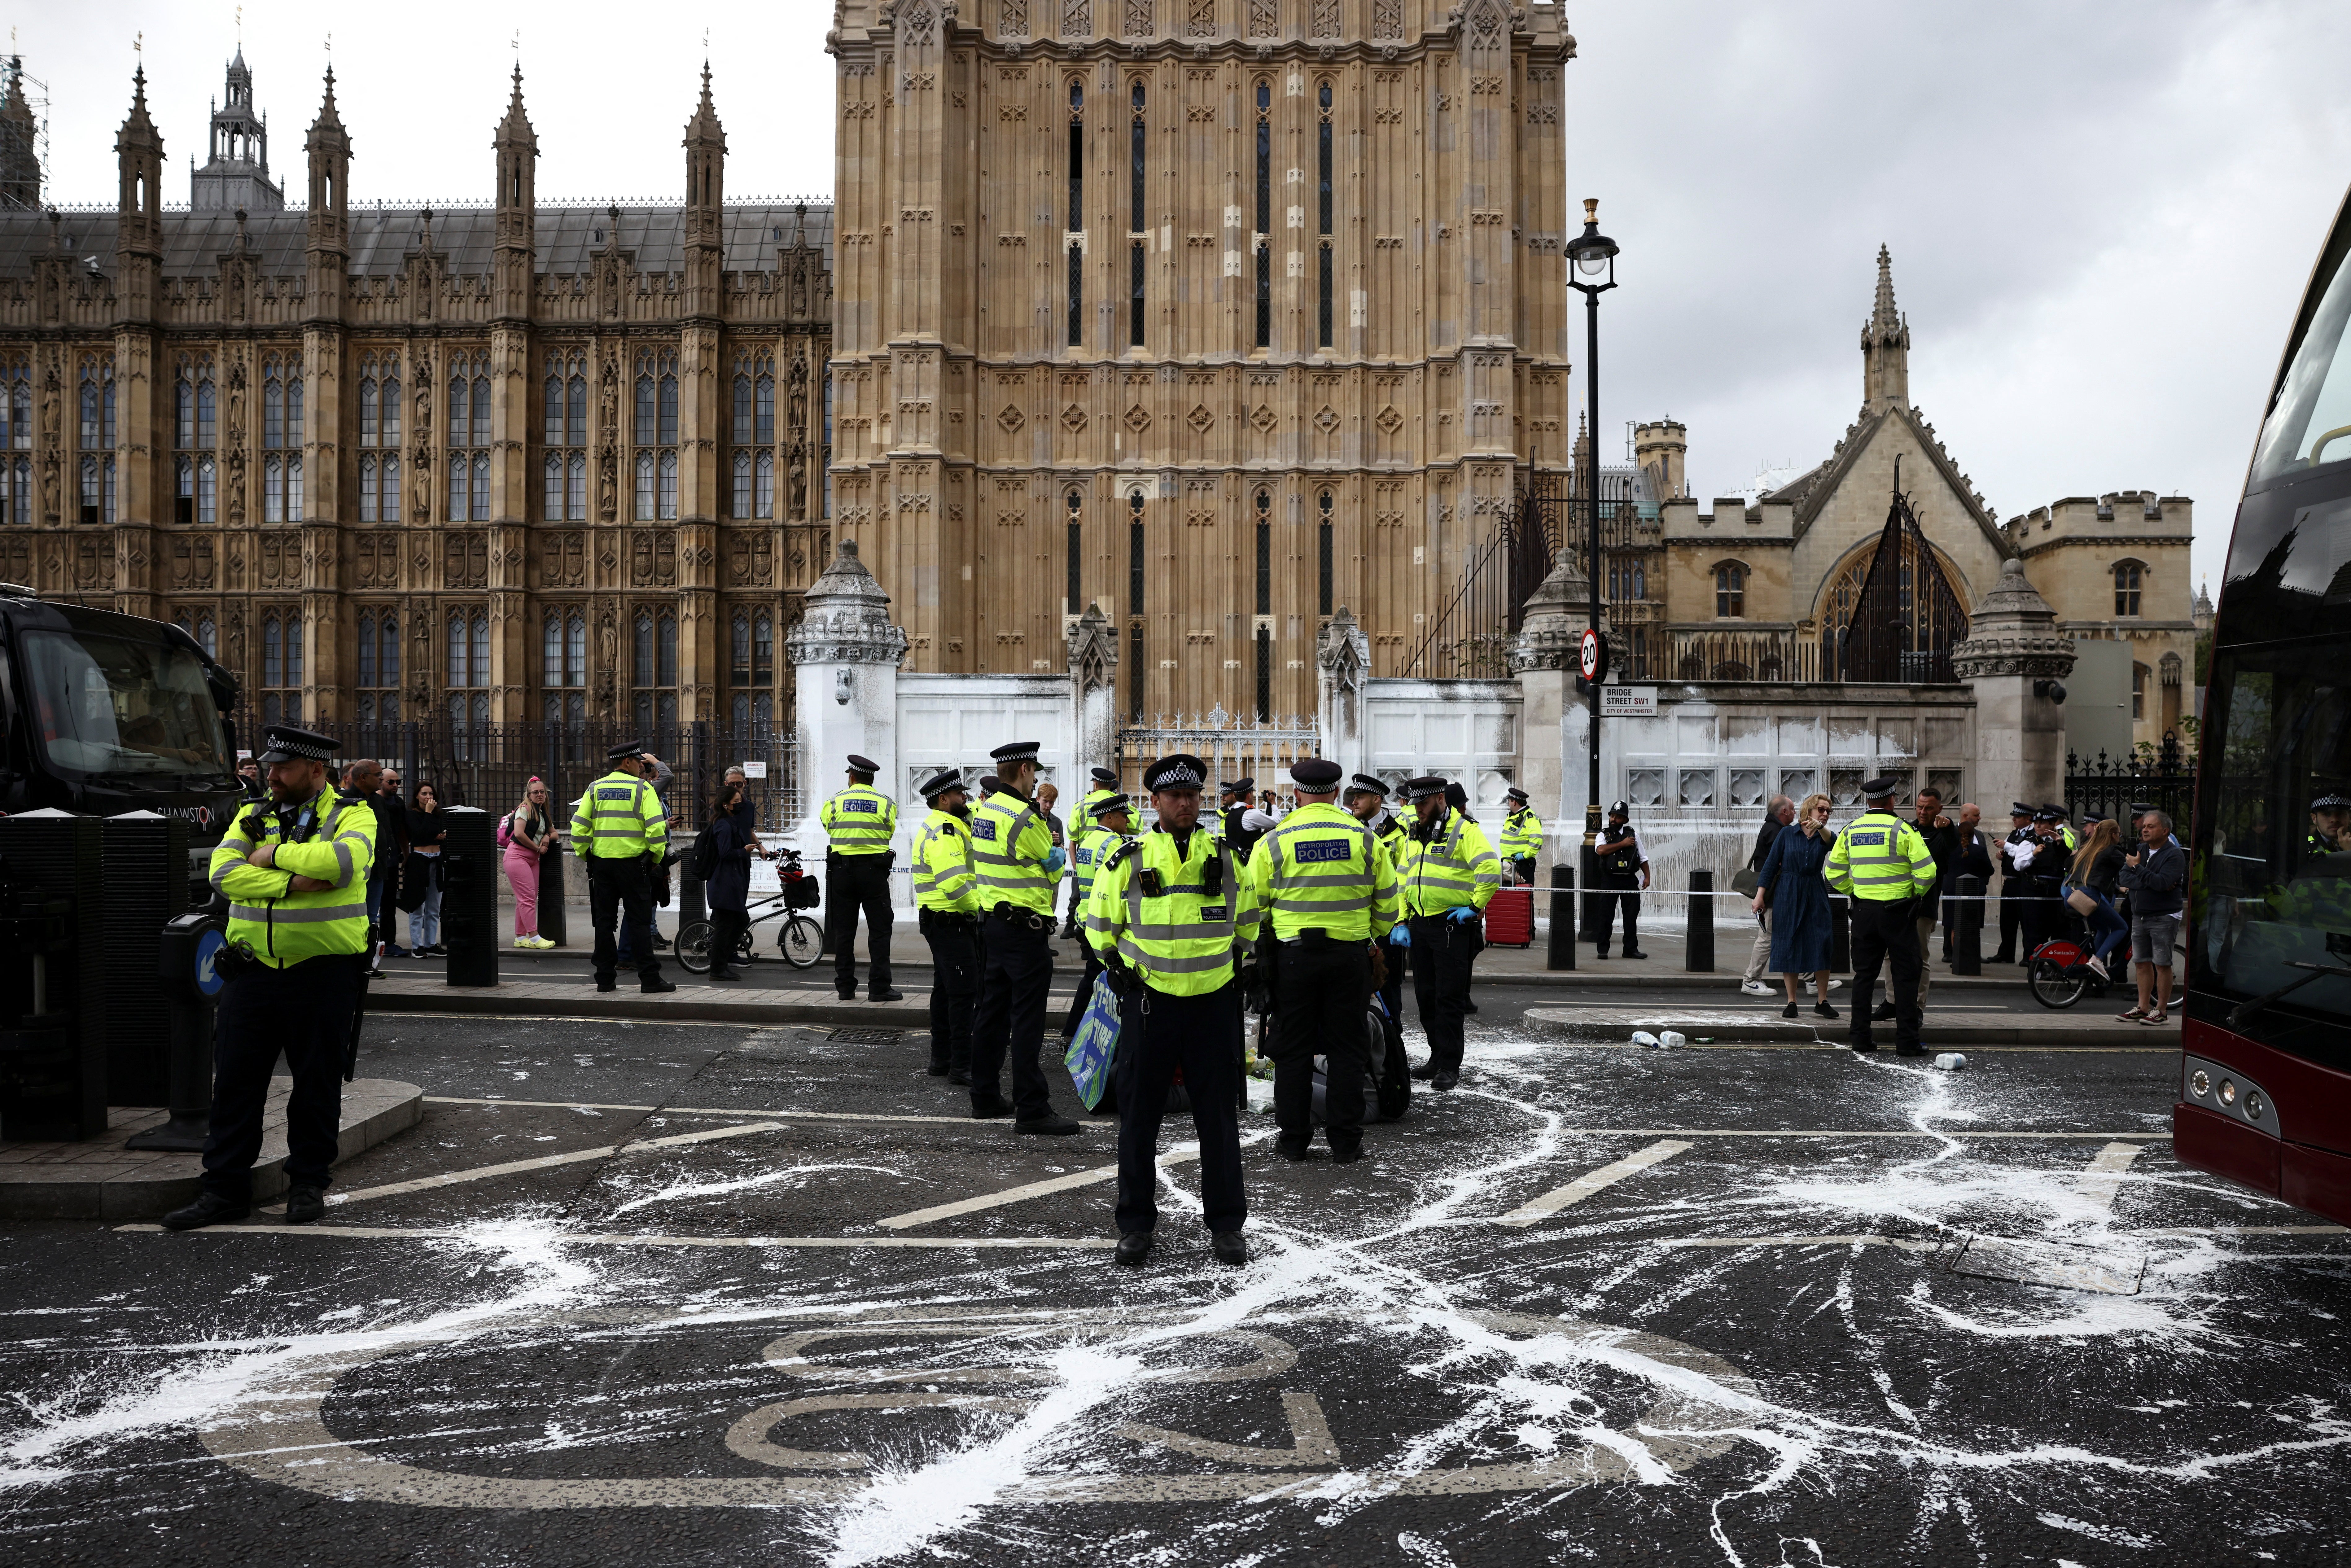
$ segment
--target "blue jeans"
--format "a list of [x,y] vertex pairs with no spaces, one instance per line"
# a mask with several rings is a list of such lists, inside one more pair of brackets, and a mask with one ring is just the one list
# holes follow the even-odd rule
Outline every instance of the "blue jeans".
[[[423,901],[411,915],[410,927],[412,950],[436,945],[440,939],[440,912],[442,891],[436,881],[428,880]],[[427,857],[436,867],[438,859]]]
[[2114,949],[2125,941],[2128,935],[2128,926],[2109,898],[2091,888],[2082,888],[2095,901],[2096,907],[2085,917],[2094,956],[2105,962]]

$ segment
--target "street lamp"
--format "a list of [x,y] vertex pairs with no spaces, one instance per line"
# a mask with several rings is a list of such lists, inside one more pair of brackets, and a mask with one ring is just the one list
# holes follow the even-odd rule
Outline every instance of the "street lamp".
[[1597,229],[1597,199],[1586,199],[1584,231],[1565,248],[1570,266],[1569,285],[1585,296],[1587,307],[1587,412],[1593,463],[1588,497],[1590,608],[1589,638],[1598,651],[1586,674],[1589,704],[1587,800],[1583,864],[1587,888],[1596,869],[1595,849],[1601,822],[1600,685],[1606,674],[1604,646],[1599,638],[1602,617],[1602,583],[1597,341],[1598,296],[1616,286],[1613,267],[1619,246]]

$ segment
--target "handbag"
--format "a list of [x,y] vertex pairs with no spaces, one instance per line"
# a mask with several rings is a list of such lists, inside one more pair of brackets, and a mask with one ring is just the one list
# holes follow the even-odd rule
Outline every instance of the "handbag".
[[1099,1104],[1107,1086],[1118,1040],[1121,1021],[1118,999],[1106,975],[1097,977],[1090,1002],[1064,1055],[1064,1061],[1083,1104],[1090,1112]]
[[2086,917],[2095,913],[2098,906],[2096,898],[2081,885],[2072,883],[2069,878],[2064,894],[2064,903],[2076,914]]
[[1759,883],[1755,871],[1750,867],[1743,867],[1734,873],[1730,881],[1730,890],[1744,896],[1751,897],[1758,890]]
[[412,852],[403,858],[395,900],[397,907],[403,913],[413,914],[422,908],[428,896],[435,869],[433,859]]

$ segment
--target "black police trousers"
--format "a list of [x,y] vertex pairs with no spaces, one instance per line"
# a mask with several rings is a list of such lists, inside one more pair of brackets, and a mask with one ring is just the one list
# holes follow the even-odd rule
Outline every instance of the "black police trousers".
[[1096,980],[1103,972],[1099,956],[1091,942],[1085,940],[1081,931],[1078,942],[1083,956],[1083,966],[1073,999],[1065,1018],[1063,1032],[1065,1038],[1073,1040],[1086,1010],[1091,1004]]
[[1384,1115],[1393,1118],[1402,1115],[1409,1103],[1412,1085],[1402,1036],[1403,987],[1409,963],[1409,950],[1382,943],[1386,982],[1377,989],[1384,1010],[1385,1061],[1380,1079],[1380,1108]]
[[282,1051],[294,1083],[287,1105],[286,1176],[291,1185],[325,1188],[338,1147],[340,1082],[364,956],[328,955],[306,959],[279,969],[256,965],[240,968],[227,978],[218,1002],[214,1030],[214,1081],[209,1129],[202,1155],[204,1189],[240,1204],[250,1202],[250,1173],[263,1145],[265,1108],[273,1070]]
[[1458,923],[1439,916],[1413,916],[1410,921],[1410,956],[1417,1012],[1430,1044],[1432,1070],[1459,1071],[1465,1047],[1465,1025],[1474,958],[1484,945],[1477,922]]
[[1001,1076],[1008,1055],[1010,1061],[1013,1108],[1019,1120],[1032,1120],[1052,1115],[1049,1084],[1040,1060],[1053,963],[1049,945],[1050,915],[1007,904],[1005,914],[989,913],[984,920],[981,997],[974,1018],[972,1049],[972,1099],[975,1109],[988,1109],[1002,1104]]
[[1624,936],[1622,950],[1626,956],[1638,952],[1637,924],[1641,894],[1636,877],[1603,873],[1600,885],[1593,894],[1593,911],[1586,935],[1595,942],[1598,957],[1606,957],[1617,904],[1622,904]]
[[1999,947],[1991,961],[2001,962],[2018,961],[2030,954],[2020,955],[2016,950],[2024,913],[2028,907],[2024,900],[2026,889],[2023,877],[2003,874],[1999,900]]
[[1850,954],[1855,991],[1850,1005],[1850,1040],[1855,1044],[1870,1044],[1873,994],[1882,965],[1890,965],[1889,994],[1896,1011],[1895,1024],[1897,1047],[1917,1045],[1923,1018],[1917,992],[1923,962],[1912,902],[1905,900],[1883,901],[1854,898],[1849,901]]
[[652,880],[646,859],[639,855],[624,858],[586,857],[593,940],[592,970],[600,985],[615,979],[618,965],[615,930],[617,922],[624,919],[632,936],[632,948],[637,972],[643,980],[661,977],[659,956],[649,937],[654,927]]
[[1370,988],[1370,958],[1363,942],[1311,939],[1273,944],[1275,1020],[1270,1052],[1275,1065],[1274,1103],[1280,1140],[1294,1148],[1309,1144],[1312,1135],[1312,1058],[1319,1053],[1326,1058],[1325,1124],[1327,1143],[1335,1153],[1360,1147],[1364,1107],[1364,1081],[1367,1064],[1366,1014]]
[[972,1058],[973,1010],[981,962],[978,917],[923,909],[918,915],[918,925],[932,956],[934,975],[930,998],[931,1068],[968,1074]]
[[1205,1223],[1213,1232],[1238,1231],[1247,1219],[1237,1113],[1241,1042],[1241,1003],[1237,981],[1199,996],[1174,996],[1140,987],[1122,999],[1121,1033],[1112,1070],[1121,1106],[1116,1223],[1121,1234],[1152,1230],[1156,1224],[1157,1142],[1174,1072],[1181,1066],[1200,1150],[1199,1168]]
[[891,982],[890,946],[893,920],[889,890],[889,871],[893,856],[885,852],[851,855],[830,853],[826,863],[827,939],[834,953],[836,989],[843,997],[854,996],[857,988],[854,946],[860,908],[865,915],[870,959],[870,987],[874,993],[888,989]]

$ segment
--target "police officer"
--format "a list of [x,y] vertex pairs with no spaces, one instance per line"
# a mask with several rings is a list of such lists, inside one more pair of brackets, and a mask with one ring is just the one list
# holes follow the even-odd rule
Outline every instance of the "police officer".
[[[1055,1113],[1040,1056],[1053,964],[1049,944],[1055,892],[1065,857],[1031,796],[1037,782],[1040,742],[1013,742],[992,750],[998,789],[977,808],[970,822],[980,901],[984,910],[982,980],[974,1024],[972,1113],[977,1120],[1014,1115],[1018,1134],[1073,1134],[1080,1124]],[[1009,1103],[1003,1097],[1000,1075],[1009,1056],[1013,1092]]]
[[282,1051],[293,1079],[287,1124],[287,1222],[305,1223],[320,1219],[340,1125],[340,1085],[370,936],[366,890],[373,856],[377,818],[368,803],[336,790],[329,766],[336,747],[329,737],[275,725],[264,733],[269,800],[243,807],[210,856],[210,882],[229,904],[225,937],[238,956],[220,963],[225,980],[215,1020],[214,1083],[199,1196],[162,1221],[175,1231],[246,1218],[251,1207],[251,1169],[261,1150],[271,1074]]
[[[610,750],[611,772],[590,784],[579,801],[571,826],[574,853],[585,862],[594,936],[593,961],[597,991],[614,991],[619,960],[615,939],[615,921],[624,921],[631,934],[651,933],[653,922],[653,867],[662,859],[667,844],[667,824],[662,802],[647,777],[646,747],[640,742],[632,742]],[[649,940],[639,935],[632,947],[643,994],[673,992],[676,986],[663,977],[658,957]]]
[[1914,909],[1919,901],[1931,897],[1938,873],[1932,853],[1917,831],[1891,810],[1896,780],[1879,777],[1862,785],[1867,809],[1839,836],[1830,852],[1824,873],[1832,889],[1851,898],[1850,942],[1855,993],[1851,1014],[1850,1049],[1861,1053],[1877,1049],[1871,1037],[1872,995],[1881,966],[1890,962],[1897,1056],[1925,1055],[1919,1041],[1921,1016],[1917,990],[1922,961]]
[[1514,786],[1505,791],[1505,799],[1510,803],[1499,848],[1501,860],[1510,863],[1518,883],[1530,886],[1534,881],[1536,866],[1541,849],[1543,827],[1540,817],[1530,809],[1528,791]]
[[1218,835],[1231,847],[1237,858],[1246,863],[1266,829],[1249,826],[1249,819],[1256,804],[1254,776],[1246,776],[1220,787],[1226,801],[1219,813]]
[[1430,1043],[1430,1061],[1412,1076],[1428,1079],[1436,1090],[1448,1091],[1458,1082],[1464,1049],[1464,1021],[1468,1010],[1471,967],[1483,944],[1479,916],[1499,884],[1499,863],[1488,838],[1474,820],[1448,802],[1445,779],[1428,775],[1409,780],[1404,788],[1416,813],[1398,868],[1405,920],[1391,932],[1391,944],[1409,950],[1417,1010]]
[[[1374,967],[1375,988],[1383,1005],[1386,1035],[1386,1064],[1381,1075],[1381,1111],[1391,1117],[1401,1115],[1408,1104],[1411,1082],[1402,1040],[1402,988],[1408,960],[1405,954],[1384,946]],[[1400,868],[1406,834],[1405,825],[1385,807],[1388,792],[1385,782],[1374,776],[1360,773],[1351,776],[1343,797],[1346,809],[1370,830],[1393,868]],[[1400,869],[1397,921],[1403,920]]]
[[1249,863],[1249,876],[1271,924],[1272,988],[1277,1013],[1272,1045],[1280,1153],[1294,1162],[1308,1158],[1311,1143],[1313,1058],[1321,1054],[1326,1061],[1325,1134],[1336,1164],[1360,1159],[1366,1047],[1364,1017],[1372,987],[1371,943],[1384,939],[1397,917],[1396,870],[1368,826],[1334,803],[1344,773],[1337,764],[1315,758],[1290,768],[1301,804],[1257,842]]
[[2020,801],[2011,803],[2011,828],[1998,847],[1998,862],[2001,874],[2000,899],[2000,946],[1991,962],[2004,964],[2019,961],[2016,947],[2028,904],[2030,874],[2014,864],[2014,852],[2017,847],[2032,839],[2034,808]]
[[[1085,907],[1085,897],[1093,870],[1099,866],[1099,860],[1087,869],[1081,884],[1077,851],[1084,837],[1097,822],[1096,809],[1102,801],[1114,798],[1124,799],[1118,788],[1119,776],[1114,769],[1098,766],[1089,768],[1089,788],[1075,810],[1069,846],[1071,868],[1071,892],[1061,935],[1064,938],[1078,938]],[[1081,948],[1090,953],[1092,948],[1081,939]],[[1082,1013],[1082,1001],[1073,1018]],[[1081,999],[1086,988],[1081,987]]]
[[[1132,817],[1126,797],[1115,792],[1097,792],[1087,796],[1085,823],[1071,848],[1071,872],[1077,893],[1071,908],[1081,927],[1090,917],[1088,907],[1093,882],[1111,853],[1132,834]],[[1074,1040],[1102,971],[1091,937],[1081,940],[1085,964],[1061,1033],[1065,1039]]]
[[[2308,810],[2310,828],[2304,838],[2304,852],[2306,860],[2351,851],[2351,797],[2338,791],[2329,791],[2311,800]],[[2156,809],[2149,805],[2146,810],[2150,813]]]
[[1155,831],[1119,845],[1094,880],[1086,932],[1122,995],[1122,1030],[1113,1068],[1121,1113],[1116,1262],[1136,1266],[1148,1257],[1156,1221],[1157,1138],[1173,1075],[1182,1070],[1198,1138],[1203,1209],[1217,1261],[1236,1266],[1246,1261],[1244,1195],[1238,1124],[1241,1046],[1239,966],[1261,923],[1250,879],[1230,847],[1203,831],[1198,806],[1207,766],[1196,757],[1176,754],[1150,765],[1144,776],[1158,817]]
[[1649,886],[1650,868],[1639,842],[1637,831],[1629,825],[1629,801],[1620,800],[1610,806],[1608,824],[1595,845],[1597,895],[1596,946],[1598,958],[1605,959],[1615,912],[1621,901],[1624,923],[1623,956],[1627,959],[1643,960],[1648,956],[1637,947],[1637,923],[1640,894]]
[[857,993],[855,944],[859,911],[864,912],[871,963],[868,999],[876,1002],[898,1000],[904,995],[891,986],[890,938],[893,923],[888,874],[895,854],[891,845],[897,825],[897,803],[872,787],[880,767],[870,759],[852,753],[847,757],[849,785],[825,802],[819,818],[828,839],[825,897],[828,904],[828,941],[834,953],[836,990],[841,1000],[853,1000]]
[[969,811],[960,770],[948,768],[922,784],[920,792],[930,809],[914,843],[912,865],[919,928],[932,955],[934,976],[930,999],[931,1051],[929,1075],[947,1077],[951,1084],[969,1085],[973,1009],[980,957],[978,935],[980,902],[967,823]]

